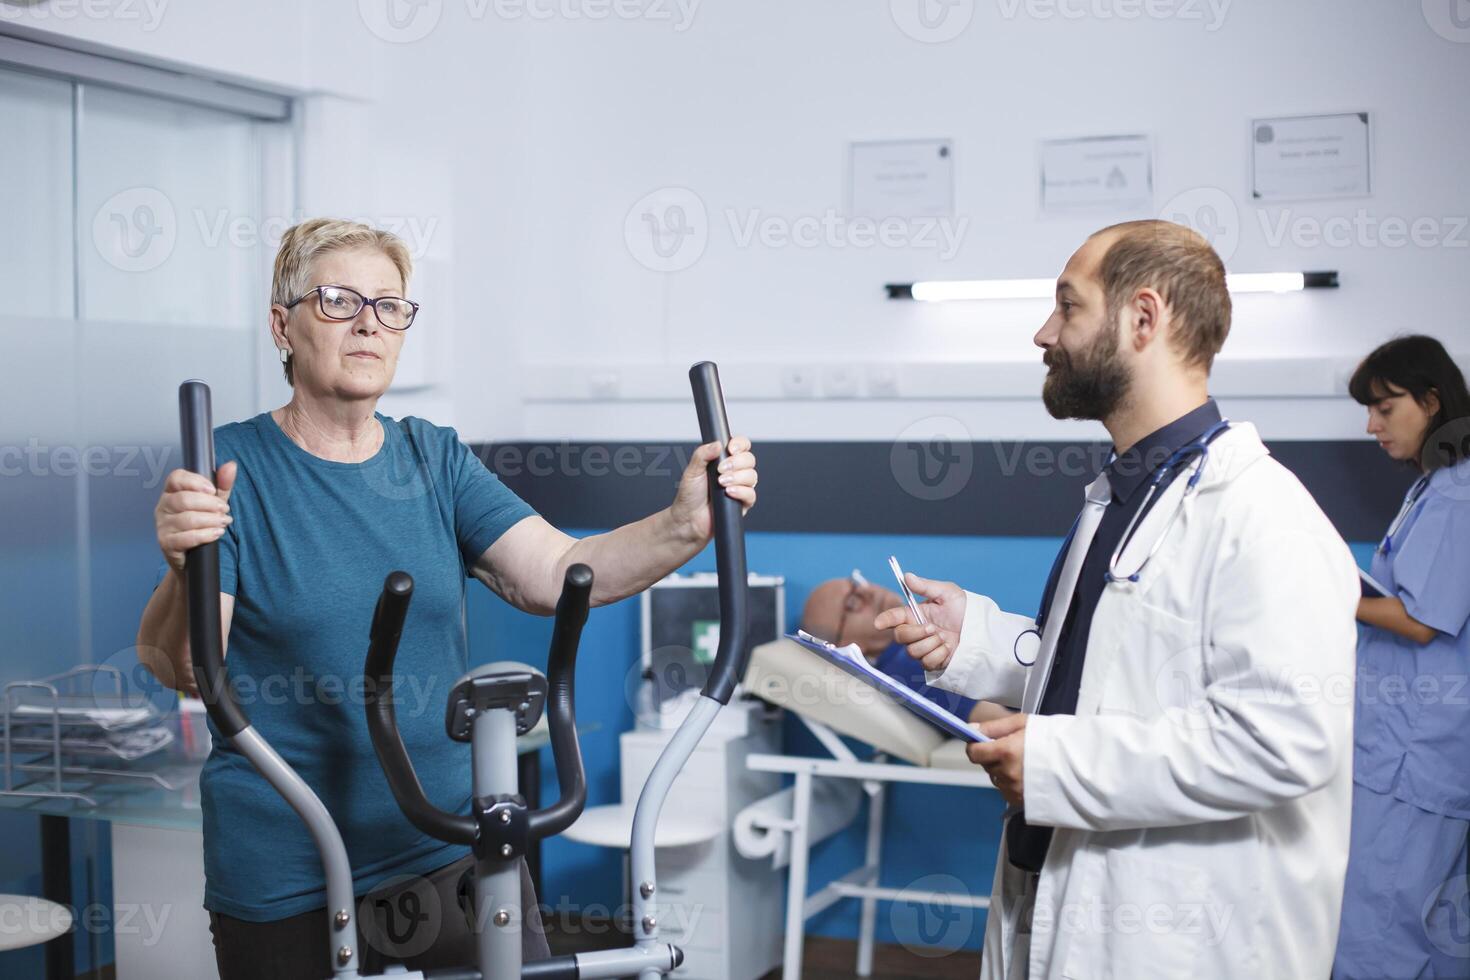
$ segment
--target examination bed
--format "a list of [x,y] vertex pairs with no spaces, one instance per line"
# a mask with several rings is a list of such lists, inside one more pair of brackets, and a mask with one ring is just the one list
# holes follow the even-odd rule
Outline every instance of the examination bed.
[[[861,900],[857,976],[871,975],[878,901],[918,901],[988,908],[988,887],[985,896],[880,887],[882,828],[887,783],[916,783],[992,789],[984,771],[968,761],[962,741],[950,738],[871,687],[788,639],[780,639],[754,648],[744,682],[746,692],[794,713],[831,755],[826,757],[753,754],[747,758],[748,769],[793,774],[795,784],[784,792],[780,806],[742,812],[735,826],[737,845],[748,857],[768,856],[778,866],[789,863],[783,980],[799,980],[805,921],[844,898]],[[861,793],[869,796],[865,862],[807,896],[810,845],[852,822]],[[838,735],[870,744],[877,751],[870,761],[859,759]]]

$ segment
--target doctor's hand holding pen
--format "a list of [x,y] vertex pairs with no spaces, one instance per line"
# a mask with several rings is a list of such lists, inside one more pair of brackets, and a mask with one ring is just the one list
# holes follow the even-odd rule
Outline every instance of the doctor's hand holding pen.
[[957,646],[965,611],[966,594],[956,583],[927,580],[912,573],[905,573],[904,582],[913,593],[929,597],[922,605],[909,608],[899,606],[883,611],[874,620],[875,629],[893,630],[895,640],[905,646],[910,656],[920,661],[927,671],[940,672],[946,668]]
[[[941,672],[947,667],[957,647],[965,613],[966,593],[956,583],[933,581],[907,572],[903,580],[912,593],[929,597],[922,605],[893,607],[879,614],[874,623],[875,628],[893,631],[896,640],[905,645],[910,656],[920,661],[927,671]],[[983,767],[1006,802],[1014,806],[1024,806],[1024,734],[1028,715],[1008,712],[975,726],[992,741],[971,744],[967,751],[970,761]]]

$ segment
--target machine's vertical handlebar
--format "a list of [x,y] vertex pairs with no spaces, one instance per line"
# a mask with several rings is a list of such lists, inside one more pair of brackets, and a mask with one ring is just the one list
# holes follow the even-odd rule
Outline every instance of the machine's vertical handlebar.
[[718,461],[726,457],[731,436],[717,365],[708,361],[695,364],[689,373],[703,443],[718,441],[722,447],[720,457],[707,468],[707,478],[710,490],[720,603],[720,631],[717,655],[702,693],[722,704],[726,704],[745,673],[748,659],[748,582],[742,522],[742,504],[724,493],[718,481]]
[[[223,650],[218,542],[210,542],[191,549],[185,556],[189,636],[192,663],[196,684],[211,719],[223,737],[230,739],[250,726],[250,722],[226,681]],[[203,381],[191,380],[180,385],[179,399],[182,450],[185,469],[215,481],[210,389]]]
[[412,578],[406,572],[396,571],[388,575],[374,612],[370,628],[370,647],[368,659],[370,664],[374,657],[384,658],[385,665],[391,669],[411,601],[414,586]]
[[591,567],[579,563],[568,567],[557,606],[547,670],[549,689],[546,708],[560,795],[556,804],[528,814],[528,837],[536,839],[557,835],[569,827],[582,813],[587,799],[587,783],[576,729],[575,710],[575,667],[581,632],[587,619],[594,576]]
[[468,845],[475,841],[479,829],[471,816],[446,813],[429,801],[417,776],[398,729],[393,703],[393,668],[405,619],[412,599],[414,585],[412,577],[404,571],[394,571],[387,576],[371,623],[369,652],[366,659],[364,697],[369,734],[387,782],[401,810],[419,830],[439,840]]

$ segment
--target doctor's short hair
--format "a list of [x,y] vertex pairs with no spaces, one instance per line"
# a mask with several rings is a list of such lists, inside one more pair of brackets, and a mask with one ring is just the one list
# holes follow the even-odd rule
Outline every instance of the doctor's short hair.
[[1116,235],[1100,263],[1098,275],[1106,296],[1110,321],[1140,288],[1151,287],[1159,292],[1171,312],[1171,343],[1188,364],[1208,369],[1223,345],[1230,329],[1232,306],[1223,263],[1204,236],[1183,225],[1161,220],[1141,220],[1112,225],[1091,236]]
[[[312,218],[291,227],[283,234],[274,265],[271,298],[272,305],[287,306],[314,286],[324,284],[311,281],[313,265],[316,259],[328,253],[353,249],[372,249],[380,252],[393,262],[399,273],[405,294],[412,274],[412,259],[407,245],[396,235],[360,222],[330,218]],[[281,365],[288,384],[295,385],[292,357]]]

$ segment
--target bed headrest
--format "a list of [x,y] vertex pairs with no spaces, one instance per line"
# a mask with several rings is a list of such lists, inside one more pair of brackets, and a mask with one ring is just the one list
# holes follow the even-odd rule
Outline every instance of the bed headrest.
[[867,743],[889,755],[920,766],[928,765],[931,752],[946,740],[943,734],[875,689],[792,641],[782,638],[754,648],[744,682],[745,690],[771,703],[818,721],[839,733]]

